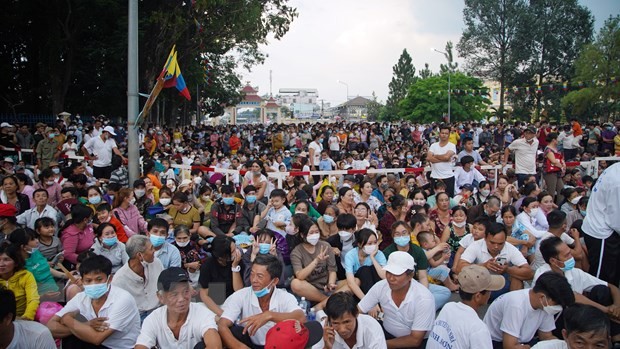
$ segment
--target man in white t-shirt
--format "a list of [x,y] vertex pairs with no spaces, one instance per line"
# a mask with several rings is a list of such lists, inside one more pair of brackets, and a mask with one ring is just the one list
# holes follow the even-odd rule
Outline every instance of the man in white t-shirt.
[[339,161],[340,159],[340,138],[339,138],[337,133],[333,132],[335,133],[332,133],[328,140],[329,145],[330,155],[335,161]]
[[541,237],[536,240],[535,247],[534,259],[531,265],[532,269],[535,271],[546,263],[544,260],[539,247],[542,241],[555,236],[559,238],[570,247],[572,255],[578,260],[584,259],[582,247],[579,239],[574,239],[566,233],[566,213],[558,209],[555,209],[546,216],[549,227],[549,231],[544,233]]
[[[555,339],[542,341],[533,346],[532,349],[578,349],[611,348],[610,327],[610,321],[604,313],[592,306],[581,304],[576,304],[566,309],[563,313],[565,329],[562,330],[562,336],[564,340]],[[617,344],[614,348],[618,348]]]
[[325,349],[373,348],[378,349],[387,348],[385,337],[380,324],[371,316],[359,313],[354,296],[349,292],[339,292],[331,296],[328,300],[324,309],[327,318],[323,333]]
[[383,327],[388,347],[416,348],[421,346],[428,333],[432,328],[435,317],[435,300],[432,294],[425,286],[413,279],[416,264],[414,258],[407,252],[397,251],[390,254],[387,264],[383,268],[386,272],[386,278],[375,284],[358,304],[360,312],[376,316],[381,308],[383,312]]
[[446,348],[459,349],[493,349],[491,337],[487,327],[478,316],[477,312],[480,307],[486,305],[492,292],[502,289],[505,284],[505,279],[497,275],[492,275],[484,266],[472,265],[462,269],[458,276],[461,302],[451,302],[445,305],[437,317],[432,331],[429,337],[426,349],[442,349]]
[[[543,241],[540,246],[541,253],[546,263],[538,269],[534,277],[534,284],[542,273],[552,271],[565,276],[571,286],[575,296],[576,302],[590,305],[597,308],[609,316],[610,321],[615,318],[620,318],[620,290],[617,286],[610,284],[587,273],[582,270],[575,267],[575,258],[572,256],[570,248],[561,240],[557,237],[552,237]],[[620,324],[614,321],[612,321],[610,334],[614,342],[620,341]],[[556,319],[556,325],[560,330],[562,327],[562,318]],[[555,334],[559,337],[559,332]]]
[[17,309],[15,295],[11,290],[0,287],[0,348],[15,349],[27,349],[31,348],[42,349],[55,349],[56,345],[49,329],[40,323],[34,321],[16,320]]
[[431,164],[431,179],[435,182],[439,180],[443,181],[447,187],[446,191],[451,198],[455,195],[455,180],[452,168],[452,161],[456,154],[456,148],[453,143],[449,142],[450,130],[450,125],[441,125],[439,136],[440,141],[432,144],[427,153],[427,159]]
[[158,290],[158,297],[163,306],[155,310],[145,319],[134,349],[148,349],[156,346],[162,348],[190,349],[195,348],[222,348],[220,337],[218,333],[214,314],[202,303],[191,303],[192,291],[189,277],[184,269],[177,267],[172,267],[161,272],[157,280]]
[[83,155],[93,160],[93,174],[96,179],[109,179],[112,171],[112,154],[114,153],[122,158],[123,162],[126,160],[118,149],[116,143],[112,137],[112,136],[116,136],[113,126],[105,126],[99,136],[93,137],[84,144],[82,148]]
[[527,261],[516,247],[506,242],[506,234],[504,230],[504,226],[499,223],[493,222],[488,225],[485,235],[485,238],[474,242],[466,248],[461,257],[458,265],[461,269],[468,265],[477,264],[484,266],[493,274],[499,275],[503,275],[507,282],[505,287],[501,290],[493,292],[491,298],[493,300],[509,290],[515,290],[523,288],[523,281],[532,279],[533,273]]
[[572,290],[566,279],[558,274],[549,272],[541,275],[536,285],[531,289],[518,290],[510,292],[501,296],[490,305],[483,320],[489,329],[494,348],[515,349],[530,349],[530,343],[537,333],[540,340],[546,340],[557,339],[551,333],[555,328],[554,317],[568,307],[574,304],[575,300]]
[[523,186],[526,175],[536,175],[536,159],[539,143],[536,137],[536,130],[532,125],[531,127],[526,128],[523,134],[523,137],[513,141],[505,150],[502,164],[502,168],[506,166],[511,151],[514,151],[515,155],[515,170],[518,180],[519,187]]

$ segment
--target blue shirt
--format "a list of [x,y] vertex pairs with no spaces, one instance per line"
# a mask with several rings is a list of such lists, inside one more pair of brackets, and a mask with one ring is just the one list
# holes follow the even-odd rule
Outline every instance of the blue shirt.
[[[358,254],[359,248],[357,247],[349,251],[345,256],[345,260],[344,267],[347,274],[349,273],[354,274],[363,266],[373,266],[372,261],[368,255],[364,260],[363,265],[361,265],[359,261]],[[378,251],[375,257],[377,261],[381,266],[385,266],[387,263],[385,256],[382,251]]]
[[371,196],[373,196],[377,198],[381,203],[385,203],[385,200],[383,195],[378,188],[377,188],[372,191]]
[[171,267],[181,267],[181,256],[179,250],[168,242],[164,242],[164,243],[160,249],[155,251],[155,255],[161,262],[165,270]]

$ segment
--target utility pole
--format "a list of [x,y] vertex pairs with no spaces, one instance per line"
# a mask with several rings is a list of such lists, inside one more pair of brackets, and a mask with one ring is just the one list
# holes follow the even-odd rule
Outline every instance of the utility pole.
[[127,129],[128,143],[128,159],[129,183],[133,183],[140,176],[139,169],[138,131],[135,122],[138,116],[139,110],[138,77],[138,0],[129,0],[128,13],[128,52],[127,67],[128,71],[127,84],[127,111],[128,125]]
[[432,48],[431,50],[444,55],[448,62],[448,110],[447,123],[450,124],[451,120],[451,69],[451,63],[447,52],[445,52]]
[[272,97],[273,96],[272,91],[272,70],[269,71],[270,88],[270,97]]

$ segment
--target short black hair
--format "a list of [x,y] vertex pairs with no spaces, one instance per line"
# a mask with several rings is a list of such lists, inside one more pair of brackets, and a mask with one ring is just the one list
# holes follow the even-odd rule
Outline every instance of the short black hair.
[[480,216],[473,220],[472,225],[476,224],[480,225],[484,227],[485,233],[489,230],[490,220],[486,217]]
[[270,198],[279,197],[283,199],[284,200],[286,200],[287,196],[286,192],[282,189],[275,189],[271,192],[270,197]]
[[45,193],[46,197],[49,197],[49,194],[46,189],[40,188],[41,189],[36,189],[32,194],[32,198],[34,198],[35,194],[41,192],[41,193]]
[[148,222],[147,229],[149,231],[154,227],[160,227],[165,228],[166,231],[169,230],[169,224],[165,219],[161,218],[154,218]]
[[220,190],[221,194],[224,194],[229,195],[234,193],[234,189],[232,185],[222,185]]
[[356,232],[355,235],[356,243],[361,246],[365,245],[368,241],[371,236],[375,236],[378,240],[378,236],[377,233],[372,230],[368,228],[363,228]]
[[213,257],[218,258],[224,259],[228,262],[231,257],[231,244],[235,242],[231,237],[223,235],[219,235],[214,237],[211,243],[210,250]]
[[353,214],[345,213],[344,213],[337,216],[336,221],[337,228],[340,230],[348,230],[355,229],[357,224],[357,220]]
[[96,212],[108,211],[108,212],[112,211],[111,206],[106,202],[99,204],[96,209]]
[[326,303],[324,310],[329,319],[338,319],[347,313],[350,313],[353,317],[357,317],[359,311],[357,307],[357,301],[351,292],[338,292],[329,297]]
[[[462,301],[470,301],[472,300],[475,293],[470,293],[466,292],[462,289],[459,289],[459,295]],[[483,290],[477,293],[486,294],[487,290]]]
[[15,321],[17,312],[17,308],[15,295],[12,290],[8,289],[9,288],[0,287],[0,320],[4,320],[8,314],[12,314],[11,321]]
[[504,224],[495,222],[490,222],[486,229],[485,236],[494,236],[500,233],[503,233],[507,235],[505,236],[509,236],[506,234]]
[[8,237],[8,241],[17,246],[22,247],[26,245],[31,241],[38,238],[36,232],[29,228],[20,228],[12,232]]
[[38,230],[43,227],[55,226],[55,222],[52,218],[48,217],[40,217],[42,218],[38,218],[35,222],[35,230],[39,231]]
[[116,228],[113,224],[105,222],[99,225],[95,231],[95,235],[98,239],[99,238],[102,236],[104,229],[108,227],[112,227],[113,228],[115,233],[116,233]]
[[566,213],[559,209],[556,209],[548,213],[547,217],[548,225],[549,223],[549,228],[561,228],[562,226],[566,221],[566,217],[567,217]]
[[270,254],[258,254],[255,258],[253,264],[266,266],[267,270],[269,274],[272,279],[281,276],[283,267],[281,262],[278,259],[278,258]]
[[561,239],[555,236],[553,236],[542,240],[540,244],[539,249],[544,260],[548,265],[550,258],[557,258],[558,254],[557,247],[564,242]]
[[[564,326],[568,334],[575,333],[591,333],[589,332],[605,334],[607,338],[610,334],[610,324],[609,317],[599,309],[593,306],[585,304],[577,304],[577,303],[564,310],[563,314],[564,320]],[[587,322],[583,320],[587,318]]]
[[102,272],[107,276],[111,275],[112,269],[112,265],[111,261],[107,258],[101,255],[97,255],[90,257],[81,262],[79,269],[80,274],[83,276],[90,273],[98,272]]
[[426,231],[421,231],[423,232],[419,232],[417,236],[417,239],[420,244],[427,243],[433,240],[434,240],[434,234],[430,232]]
[[575,302],[575,298],[573,290],[565,277],[555,272],[550,271],[544,273],[539,276],[532,290],[537,293],[543,293],[557,304],[565,308],[574,304]]

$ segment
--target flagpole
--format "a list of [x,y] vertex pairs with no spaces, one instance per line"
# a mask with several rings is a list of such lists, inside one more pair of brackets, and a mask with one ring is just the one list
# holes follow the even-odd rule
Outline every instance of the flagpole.
[[128,21],[128,61],[127,96],[128,140],[128,158],[129,184],[133,183],[140,176],[139,169],[138,130],[135,124],[138,117],[139,109],[138,80],[138,0],[129,0]]

